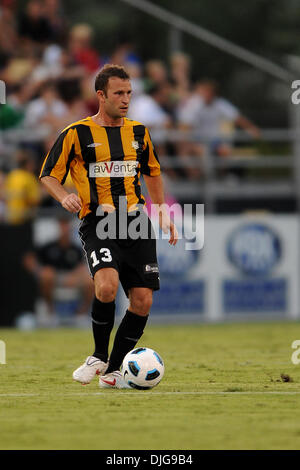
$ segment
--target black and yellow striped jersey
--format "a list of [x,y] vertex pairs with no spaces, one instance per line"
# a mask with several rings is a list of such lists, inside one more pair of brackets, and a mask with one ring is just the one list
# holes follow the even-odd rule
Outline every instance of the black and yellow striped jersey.
[[54,177],[63,185],[69,171],[82,203],[82,208],[79,214],[79,218],[83,218],[89,213],[95,213],[98,206],[105,204],[118,209],[119,196],[126,196],[127,202],[127,210],[133,210],[136,203],[145,204],[145,199],[141,193],[140,174],[155,176],[160,175],[160,165],[147,128],[139,122],[124,118],[124,126],[116,127],[106,127],[96,124],[90,116],[72,124],[62,131],[54,145],[47,155],[44,162],[39,177],[50,176]]

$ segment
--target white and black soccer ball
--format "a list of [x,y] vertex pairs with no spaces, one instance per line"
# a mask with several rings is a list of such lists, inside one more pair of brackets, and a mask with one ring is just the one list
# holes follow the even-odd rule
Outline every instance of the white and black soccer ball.
[[164,364],[162,359],[158,353],[150,348],[143,347],[139,347],[129,352],[125,357],[122,364],[122,371],[125,382],[131,387],[136,389],[143,390],[151,389],[159,383],[163,377],[164,373]]

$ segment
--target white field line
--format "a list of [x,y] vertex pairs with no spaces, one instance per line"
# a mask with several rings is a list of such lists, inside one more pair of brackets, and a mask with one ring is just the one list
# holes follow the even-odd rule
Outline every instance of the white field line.
[[[107,393],[107,392],[68,393],[61,394],[57,393],[53,393],[53,395],[67,398],[70,397],[77,397],[100,396],[111,398],[116,395],[140,397],[151,396],[176,395],[197,395],[201,396],[214,395],[280,395],[300,395],[300,391],[243,391],[230,392],[222,391],[212,391],[208,392],[202,391],[189,391],[157,392],[135,391],[118,391],[114,390]],[[9,393],[7,394],[0,394],[0,398],[21,398],[40,397],[40,398],[49,396],[52,393],[38,393],[34,394],[30,393],[26,394],[27,393]]]

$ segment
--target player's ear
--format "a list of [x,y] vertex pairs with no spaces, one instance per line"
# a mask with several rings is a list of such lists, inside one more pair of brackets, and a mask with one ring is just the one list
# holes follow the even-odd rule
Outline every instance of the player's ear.
[[106,96],[107,97],[105,92],[102,90],[97,90],[97,93],[96,91],[99,100],[101,101],[105,100]]

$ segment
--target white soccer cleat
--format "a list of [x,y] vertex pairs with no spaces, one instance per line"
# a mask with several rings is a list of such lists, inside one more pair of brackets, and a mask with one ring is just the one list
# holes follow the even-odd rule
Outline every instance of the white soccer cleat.
[[85,362],[77,369],[73,373],[73,379],[83,384],[89,384],[96,375],[100,375],[104,373],[107,368],[108,364],[93,356],[88,356]]
[[106,388],[129,389],[131,388],[125,381],[121,372],[119,371],[115,371],[105,375],[101,376],[99,379],[99,386],[102,388]]

